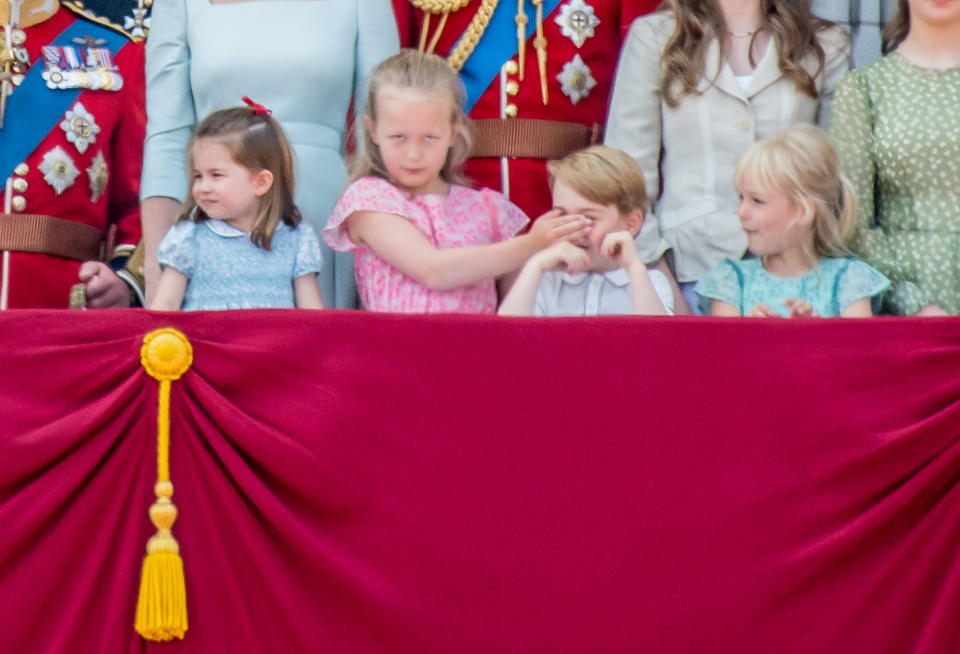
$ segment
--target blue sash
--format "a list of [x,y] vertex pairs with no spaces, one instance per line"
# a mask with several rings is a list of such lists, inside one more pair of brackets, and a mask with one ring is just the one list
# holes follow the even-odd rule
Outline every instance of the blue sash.
[[[25,160],[60,121],[84,89],[49,90],[42,76],[45,67],[42,58],[31,66],[23,81],[8,99],[4,125],[0,132],[0,182],[7,179],[17,165]],[[73,44],[72,39],[87,36],[106,41],[101,47],[109,48],[114,55],[128,40],[125,36],[94,23],[78,19],[53,40],[50,45],[64,46]]]
[[[488,89],[499,72],[502,64],[517,53],[516,23],[515,18],[517,10],[516,2],[501,0],[494,11],[482,37],[460,71],[460,76],[466,88],[467,98],[465,110],[469,112],[483,93]],[[530,0],[525,0],[525,9],[529,18],[526,36],[528,40],[536,30],[535,17],[535,8]],[[544,0],[543,5],[544,21],[550,15],[562,0]],[[539,73],[534,69],[534,75]]]

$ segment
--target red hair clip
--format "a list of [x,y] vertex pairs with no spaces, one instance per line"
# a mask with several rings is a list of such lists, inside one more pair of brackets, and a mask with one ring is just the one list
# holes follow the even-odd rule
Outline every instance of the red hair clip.
[[255,110],[255,115],[262,115],[271,116],[272,112],[261,104],[254,101],[248,96],[243,96],[242,99],[243,102]]

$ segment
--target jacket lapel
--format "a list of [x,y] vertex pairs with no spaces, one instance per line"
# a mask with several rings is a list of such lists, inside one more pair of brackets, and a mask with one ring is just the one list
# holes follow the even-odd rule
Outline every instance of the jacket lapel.
[[704,61],[704,74],[697,88],[703,93],[712,86],[725,93],[746,102],[747,97],[737,83],[730,66],[721,60],[720,45],[719,40],[713,38],[706,49]]
[[772,37],[768,42],[765,51],[758,62],[751,81],[746,90],[746,97],[752,97],[781,78],[784,75],[779,66],[777,51],[776,37]]

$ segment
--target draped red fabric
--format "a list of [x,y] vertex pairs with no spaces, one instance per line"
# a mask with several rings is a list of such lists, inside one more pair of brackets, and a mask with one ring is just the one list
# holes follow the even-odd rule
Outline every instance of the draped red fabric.
[[[483,317],[413,317],[341,312],[275,311],[200,313],[21,311],[0,314],[0,650],[13,653],[497,653],[947,653],[960,651],[960,322],[954,319],[911,320],[503,319]],[[190,627],[183,642],[143,643],[132,627],[156,469],[156,383],[139,367],[138,350],[146,332],[167,325],[179,327],[194,344],[194,367],[172,387],[171,473],[179,516],[174,528],[184,560]]]

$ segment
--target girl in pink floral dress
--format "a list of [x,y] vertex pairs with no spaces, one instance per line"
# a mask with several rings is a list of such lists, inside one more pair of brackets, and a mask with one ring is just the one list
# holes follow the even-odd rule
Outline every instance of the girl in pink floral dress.
[[321,236],[336,251],[354,251],[357,283],[365,308],[378,311],[495,313],[497,304],[496,278],[519,268],[533,254],[559,240],[583,241],[589,231],[589,222],[582,216],[552,211],[539,218],[525,235],[517,235],[529,219],[500,193],[487,189],[477,191],[461,184],[460,170],[470,148],[470,136],[462,106],[462,88],[456,74],[442,57],[406,50],[382,62],[373,72],[364,121],[364,141],[352,182],[343,193]]

